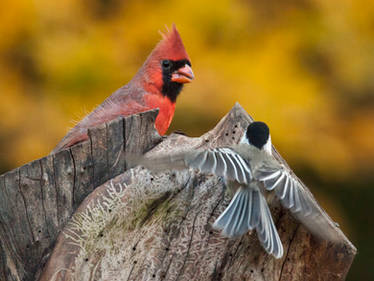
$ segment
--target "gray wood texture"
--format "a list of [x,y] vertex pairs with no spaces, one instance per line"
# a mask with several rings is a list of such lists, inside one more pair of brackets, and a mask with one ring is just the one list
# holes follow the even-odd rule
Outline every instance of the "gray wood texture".
[[[119,119],[89,131],[89,141],[77,144],[69,149],[32,162],[0,176],[0,280],[37,280],[55,244],[57,236],[85,197],[97,187],[126,170],[125,151],[146,151],[163,139],[153,130],[157,110],[148,112]],[[134,142],[129,141],[130,137],[134,138],[141,135],[146,135],[146,138],[139,138]]]
[[[201,174],[195,170],[173,171],[154,174],[143,168],[126,169],[126,153],[145,152],[151,154],[176,152],[185,149],[223,146],[239,141],[251,118],[238,103],[219,123],[214,129],[199,138],[192,138],[178,134],[173,134],[162,140],[155,130],[153,123],[157,113],[153,111],[116,120],[89,132],[90,139],[67,150],[30,163],[0,177],[0,280],[146,280],[337,280],[344,280],[357,250],[324,212],[323,214],[343,243],[335,244],[315,238],[275,200],[270,202],[272,213],[285,250],[284,256],[278,260],[266,254],[257,239],[256,233],[249,233],[238,239],[226,239],[210,227],[212,223],[228,204],[232,196],[226,189],[221,178],[211,175]],[[279,161],[284,161],[278,154]]]

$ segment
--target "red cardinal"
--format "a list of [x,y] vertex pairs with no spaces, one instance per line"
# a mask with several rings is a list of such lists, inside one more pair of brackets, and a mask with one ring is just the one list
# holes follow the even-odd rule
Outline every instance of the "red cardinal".
[[191,67],[190,59],[186,52],[180,36],[174,24],[172,30],[168,32],[154,49],[138,72],[130,82],[116,91],[74,127],[68,133],[55,148],[51,153],[55,153],[63,149],[71,146],[77,143],[88,139],[87,129],[109,121],[121,116],[126,116],[156,108],[160,110],[155,122],[155,126],[160,135],[165,135],[174,115],[176,100],[183,87],[183,84],[191,82],[194,77]]

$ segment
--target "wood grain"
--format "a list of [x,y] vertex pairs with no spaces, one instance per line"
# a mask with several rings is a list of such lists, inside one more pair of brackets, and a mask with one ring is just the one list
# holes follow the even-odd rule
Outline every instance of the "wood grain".
[[[0,176],[0,280],[37,280],[55,244],[57,236],[85,197],[98,186],[121,173],[125,170],[125,152],[126,134],[130,136],[130,131],[144,132],[153,128],[153,124],[157,114],[157,110],[119,119],[89,131],[90,141],[77,144],[71,148],[32,162]],[[161,141],[161,137],[154,133],[136,142],[138,151],[148,150],[152,146]]]
[[[211,224],[227,206],[232,196],[227,190],[221,179],[212,175],[202,174],[193,169],[153,174],[140,166],[129,170],[126,163],[126,153],[147,152],[152,155],[163,153],[174,153],[184,149],[223,146],[238,142],[251,119],[238,103],[219,123],[215,128],[197,139],[177,134],[161,139],[153,127],[156,112],[148,112],[114,121],[89,132],[90,140],[54,155],[33,162],[0,177],[0,237],[2,254],[0,258],[0,278],[7,280],[134,280],[331,280],[344,280],[356,253],[355,248],[330,218],[321,210],[324,218],[343,242],[338,244],[320,240],[312,235],[275,200],[270,202],[272,213],[285,250],[284,256],[278,260],[266,254],[260,244],[255,233],[249,233],[238,239],[227,239],[211,228]],[[277,153],[279,161],[284,161]]]

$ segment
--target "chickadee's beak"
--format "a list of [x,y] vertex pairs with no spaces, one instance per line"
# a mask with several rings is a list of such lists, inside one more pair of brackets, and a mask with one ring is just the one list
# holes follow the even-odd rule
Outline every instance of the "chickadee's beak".
[[189,83],[194,79],[194,75],[192,70],[190,66],[187,64],[184,65],[184,66],[180,68],[176,71],[172,73],[171,81],[181,83]]

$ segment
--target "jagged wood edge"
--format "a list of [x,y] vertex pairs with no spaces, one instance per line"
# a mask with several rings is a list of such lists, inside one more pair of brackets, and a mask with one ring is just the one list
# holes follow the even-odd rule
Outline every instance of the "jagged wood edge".
[[[277,224],[280,229],[280,235],[289,237],[284,258],[274,267],[274,272],[269,269],[261,268],[261,274],[265,277],[273,276],[275,278],[266,280],[298,280],[299,276],[295,274],[295,269],[300,257],[293,254],[300,253],[300,245],[304,247],[314,247],[320,251],[325,252],[325,256],[319,257],[323,264],[323,260],[336,260],[335,267],[331,265],[323,267],[320,273],[313,273],[319,278],[309,280],[323,280],[328,275],[330,280],[344,280],[356,252],[355,248],[321,208],[321,210],[332,227],[336,229],[337,235],[341,236],[344,243],[343,247],[333,245],[323,241],[314,240],[306,231],[290,218],[287,211],[280,209],[278,203],[278,211],[275,203],[273,207]],[[213,147],[239,141],[238,132],[243,130],[252,119],[239,104],[236,104],[229,114],[225,116],[213,130],[205,134],[199,138],[188,138],[184,136],[176,135],[171,136],[149,153],[156,153],[165,149],[172,149],[174,143],[181,145],[187,142],[194,148],[209,146]],[[213,272],[211,276],[212,280],[220,280],[230,274],[227,262],[229,249],[227,248],[226,253],[222,253],[222,259]],[[262,266],[269,264],[273,264],[271,258],[263,254],[259,259],[262,261]],[[233,243],[229,241],[227,245],[236,246],[236,253],[244,251],[240,241]],[[79,209],[82,211],[90,204],[90,200],[96,196],[90,195]],[[56,249],[63,250],[65,241],[63,237],[57,244]],[[107,187],[104,185],[95,190],[96,195],[103,192]],[[60,255],[56,253],[55,260],[61,259],[64,254]],[[290,226],[293,229],[282,229],[283,224]],[[278,153],[276,153],[279,160],[287,165]],[[178,274],[178,278],[182,276],[185,272]],[[251,279],[237,279],[240,280],[253,280]],[[231,254],[230,259],[235,259]],[[156,275],[162,279],[162,275]],[[308,254],[313,256],[313,252]],[[229,136],[225,139],[223,136]],[[132,272],[135,266],[130,270]],[[128,278],[130,281],[130,274]]]
[[[41,272],[55,243],[58,234],[84,198],[98,186],[126,170],[125,151],[142,151],[147,150],[161,141],[161,138],[154,129],[154,122],[158,113],[158,109],[115,120],[93,129],[89,130],[89,140],[78,144],[70,148],[31,162],[4,174],[0,176],[0,280],[36,280]],[[136,139],[137,134],[146,135],[146,138],[141,138],[135,143],[128,139]]]

